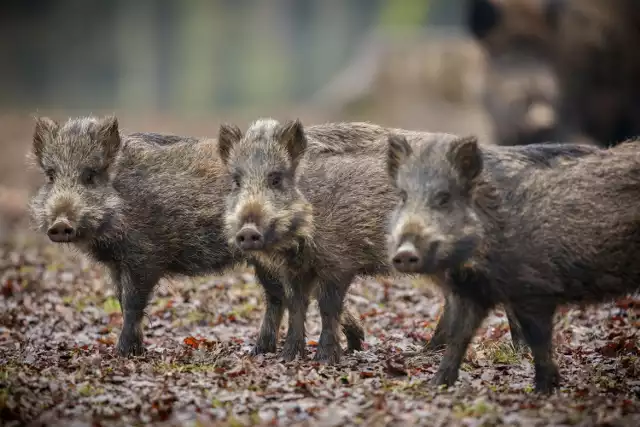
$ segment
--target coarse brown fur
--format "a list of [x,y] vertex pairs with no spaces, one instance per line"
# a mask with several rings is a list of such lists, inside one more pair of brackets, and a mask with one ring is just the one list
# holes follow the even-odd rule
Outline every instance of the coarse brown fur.
[[[552,319],[558,304],[597,302],[639,290],[640,274],[636,258],[640,245],[640,152],[633,143],[626,143],[610,150],[598,150],[589,155],[559,163],[549,168],[530,168],[505,180],[489,166],[493,154],[491,147],[480,147],[474,138],[463,138],[446,144],[422,146],[415,150],[402,137],[390,139],[389,157],[397,167],[393,176],[398,187],[406,193],[406,202],[394,216],[391,235],[390,254],[402,270],[447,276],[447,282],[466,315],[454,319],[449,344],[433,383],[451,385],[456,381],[463,356],[474,333],[493,306],[502,303],[514,314],[534,355],[536,391],[550,393],[559,383],[559,374],[552,357]],[[427,181],[431,185],[415,186],[417,180]],[[407,253],[412,255],[412,265],[407,262]]]
[[[385,136],[392,132],[410,136],[420,135],[426,142],[434,143],[442,139],[454,138],[454,135],[439,133],[429,133],[382,127],[374,124],[363,122],[351,122],[349,123],[327,123],[305,127],[304,134],[307,142],[307,146],[304,152],[305,157],[314,158],[319,155],[336,154],[354,154],[364,152],[384,158],[387,146]],[[265,288],[267,307],[260,331],[257,343],[253,351],[254,355],[275,350],[275,337],[283,315],[281,292],[272,295],[269,290]],[[233,125],[223,125],[220,130],[220,140],[228,140],[232,142],[221,147],[221,155],[228,156],[231,148],[235,142],[243,138],[243,132]],[[354,327],[346,327],[344,322],[343,328],[347,337],[349,350],[360,348],[363,333]],[[432,341],[435,349],[444,344],[447,333],[443,326],[439,326],[438,338]],[[254,138],[259,138],[262,131],[256,128]],[[298,206],[303,212],[306,206]]]
[[[39,230],[46,233],[55,224],[63,223],[73,228],[73,233],[64,240],[109,268],[124,315],[124,324],[117,348],[121,355],[140,354],[143,350],[141,320],[153,288],[161,278],[176,275],[194,276],[220,271],[242,262],[242,258],[229,247],[222,233],[224,196],[229,187],[222,172],[216,140],[143,133],[124,135],[119,132],[117,120],[113,118],[83,117],[59,124],[48,118],[41,118],[36,121],[33,144],[34,158],[49,180],[39,190],[30,204],[33,219]],[[342,321],[351,338],[350,345],[361,342],[364,333],[357,317],[345,309]],[[283,286],[257,265],[256,274],[261,284],[282,299]],[[262,344],[264,348],[275,351],[276,335]]]

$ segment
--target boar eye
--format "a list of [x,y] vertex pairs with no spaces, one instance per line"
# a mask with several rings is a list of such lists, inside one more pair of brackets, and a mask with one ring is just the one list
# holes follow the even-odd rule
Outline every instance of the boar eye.
[[98,173],[96,170],[92,169],[87,169],[83,171],[81,178],[83,184],[86,185],[92,185],[95,183],[95,179]]
[[434,200],[435,204],[439,207],[444,207],[449,203],[450,199],[450,193],[445,191],[440,191],[442,192],[439,192],[435,195]]
[[240,188],[241,184],[241,175],[238,173],[234,173],[232,176],[232,188],[235,189]]
[[270,172],[268,176],[268,182],[270,187],[275,188],[280,188],[282,184],[282,173],[280,172]]
[[55,180],[55,170],[50,168],[45,171],[45,174],[49,183],[53,183]]

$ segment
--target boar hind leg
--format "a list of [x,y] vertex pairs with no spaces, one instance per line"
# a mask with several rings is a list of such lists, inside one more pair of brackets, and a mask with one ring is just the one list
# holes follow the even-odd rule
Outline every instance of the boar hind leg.
[[552,352],[552,344],[553,316],[556,308],[555,305],[532,305],[525,306],[513,306],[512,308],[522,329],[523,335],[531,349],[534,358],[535,376],[535,389],[538,393],[545,394],[550,394],[559,385],[560,377],[558,369],[553,359]]
[[522,329],[517,319],[517,317],[510,307],[505,306],[505,310],[509,325],[512,343],[514,348],[517,352],[521,352],[526,350],[526,340],[523,333]]
[[357,315],[345,304],[342,314],[341,320],[342,328],[347,340],[347,349],[349,352],[354,351],[361,351],[365,333],[361,323]]
[[349,281],[346,281],[347,285],[343,285],[332,281],[321,281],[318,288],[318,302],[322,323],[322,330],[315,358],[316,361],[325,362],[331,364],[335,364],[339,362],[341,357],[341,350],[339,336],[340,317],[343,310],[344,302]]

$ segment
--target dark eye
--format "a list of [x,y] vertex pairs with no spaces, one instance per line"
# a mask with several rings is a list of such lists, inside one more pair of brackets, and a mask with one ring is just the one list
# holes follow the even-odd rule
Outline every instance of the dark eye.
[[45,172],[45,174],[49,183],[53,183],[55,180],[55,170],[51,169],[47,169]]
[[275,188],[280,188],[282,183],[283,177],[281,172],[270,172],[268,176],[268,182],[270,187]]
[[404,190],[400,190],[400,192],[399,193],[401,198],[402,204],[405,204],[407,200],[408,196],[407,192]]
[[434,199],[436,205],[440,207],[444,207],[445,206],[449,203],[450,199],[450,193],[445,191],[443,191],[437,193]]
[[92,169],[88,169],[83,172],[82,177],[82,181],[84,185],[91,185],[95,183],[95,180],[98,173],[94,170]]
[[240,188],[241,184],[241,175],[238,173],[234,173],[232,176],[232,188],[235,189]]

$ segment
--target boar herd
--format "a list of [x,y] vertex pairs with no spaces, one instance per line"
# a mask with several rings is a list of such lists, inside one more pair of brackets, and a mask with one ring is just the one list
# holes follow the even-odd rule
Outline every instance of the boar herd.
[[311,298],[317,299],[322,325],[315,361],[335,364],[341,361],[340,329],[346,337],[348,351],[361,351],[365,335],[360,319],[344,300],[355,277],[383,275],[428,275],[445,295],[444,312],[423,352],[446,349],[432,384],[453,386],[469,343],[490,310],[499,305],[506,311],[514,347],[531,349],[535,368],[535,390],[549,394],[561,384],[552,349],[553,317],[559,304],[602,302],[640,290],[640,146],[630,141],[640,132],[640,57],[628,47],[640,41],[640,2],[636,0],[469,0],[467,27],[487,54],[489,69],[484,104],[493,121],[498,145],[480,144],[476,137],[388,128],[369,123],[349,122],[305,126],[298,120],[282,122],[268,118],[254,121],[245,132],[233,124],[221,124],[217,138],[196,138],[154,133],[122,133],[115,117],[80,117],[60,123],[42,116],[36,120],[31,154],[47,179],[29,204],[34,223],[52,242],[70,244],[108,269],[123,313],[123,325],[116,349],[121,356],[139,355],[144,352],[142,319],[156,284],[165,277],[206,275],[250,263],[264,292],[266,308],[251,355],[276,353],[284,311],[288,312],[288,330],[279,354],[286,362],[305,355],[305,321]]
[[194,138],[152,133],[122,133],[115,117],[80,117],[61,123],[42,117],[36,120],[31,154],[47,179],[29,204],[35,225],[53,242],[72,245],[109,270],[124,315],[116,352],[124,357],[143,353],[143,313],[160,278],[205,275],[249,263],[264,291],[266,309],[251,355],[276,352],[284,310],[288,311],[288,330],[279,354],[286,362],[305,355],[305,321],[311,297],[317,300],[322,324],[315,361],[336,364],[341,360],[340,329],[346,335],[347,351],[361,351],[365,333],[358,316],[344,301],[355,277],[392,274],[429,276],[445,294],[445,308],[432,339],[423,347],[425,352],[446,348],[433,385],[454,385],[469,342],[490,310],[499,305],[506,309],[514,346],[529,346],[535,363],[535,390],[550,394],[559,384],[560,376],[552,355],[552,320],[558,304],[600,302],[639,290],[640,275],[640,146],[630,142],[607,149],[576,143],[541,143],[511,147],[481,144],[475,137],[387,128],[368,123],[328,123],[306,127],[298,120],[257,119],[244,131],[232,124],[221,125],[216,139]]

